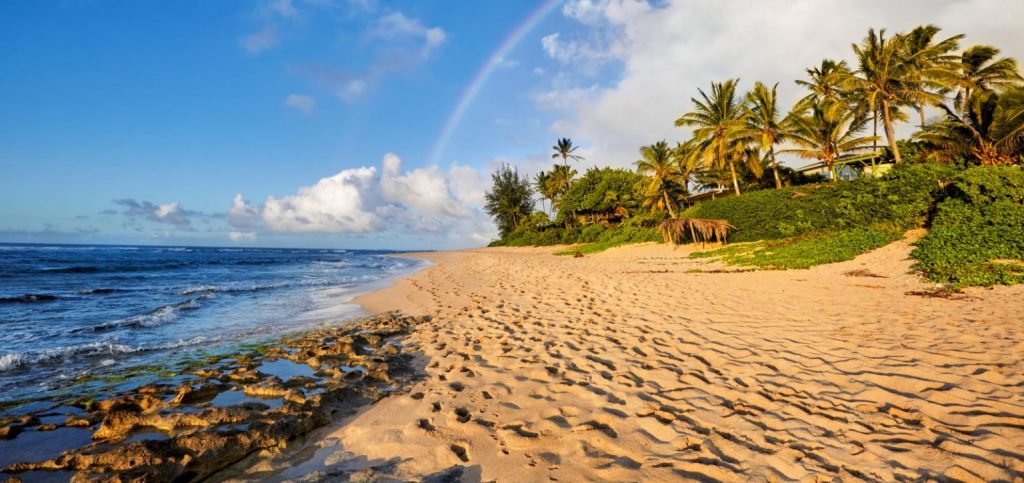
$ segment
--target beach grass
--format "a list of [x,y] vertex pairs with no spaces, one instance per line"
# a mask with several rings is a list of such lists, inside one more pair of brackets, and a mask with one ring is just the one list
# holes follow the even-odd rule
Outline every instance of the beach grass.
[[750,267],[773,270],[792,269],[805,269],[819,265],[850,260],[863,253],[883,246],[900,238],[899,233],[889,230],[861,228],[834,232],[807,235],[776,241],[763,241],[735,244],[712,250],[697,252],[690,255],[690,258],[716,259],[731,266]]

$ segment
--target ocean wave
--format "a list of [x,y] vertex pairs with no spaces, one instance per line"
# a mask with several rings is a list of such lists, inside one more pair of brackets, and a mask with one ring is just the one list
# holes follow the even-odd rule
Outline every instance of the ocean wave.
[[11,304],[32,303],[49,302],[58,300],[58,297],[50,294],[24,294],[24,295],[12,297],[0,297],[0,304]]
[[[104,362],[111,356],[175,349],[217,341],[220,337],[209,337],[199,336],[189,339],[184,339],[151,346],[133,346],[120,343],[115,339],[111,339],[81,344],[57,347],[49,349],[19,353],[9,353],[0,355],[0,373],[24,367],[52,364],[78,358],[105,357]],[[105,364],[101,361],[102,366],[111,364]]]
[[85,295],[101,295],[115,293],[126,292],[130,291],[128,289],[112,288],[98,288],[94,289],[81,290],[77,293]]
[[196,299],[191,299],[180,303],[162,306],[147,313],[88,327],[82,327],[71,329],[68,333],[100,332],[128,328],[152,328],[172,322],[178,319],[183,311],[195,310],[201,307],[201,303]]
[[90,266],[71,266],[73,267],[46,268],[39,270],[44,273],[97,273],[101,271],[100,267]]
[[247,292],[256,292],[289,287],[292,283],[283,282],[278,283],[268,284],[236,285],[227,286],[217,285],[203,285],[185,288],[178,292],[181,295],[205,294],[222,293]]

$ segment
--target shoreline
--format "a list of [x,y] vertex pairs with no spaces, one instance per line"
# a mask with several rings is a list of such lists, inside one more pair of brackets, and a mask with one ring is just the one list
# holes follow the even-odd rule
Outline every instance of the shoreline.
[[[287,378],[262,372],[266,362],[283,360],[311,370],[323,356],[308,360],[282,345],[252,359],[240,355],[203,377],[225,390],[282,400],[275,408],[253,399],[230,411],[248,411],[248,420],[274,422],[270,439],[251,436],[251,427],[187,426],[171,415],[195,392],[202,418],[231,418],[221,408],[209,407],[209,382],[157,384],[163,403],[142,392],[112,396],[101,411],[79,414],[106,439],[41,465],[18,466],[19,470],[68,468],[101,473],[95,451],[135,456],[168,445],[246,443],[228,459],[203,460],[199,468],[210,481],[360,479],[441,479],[445,481],[717,480],[840,478],[885,480],[928,477],[1011,480],[1024,472],[1024,387],[1014,382],[1024,380],[1024,330],[1015,317],[1024,310],[1024,286],[970,289],[956,299],[922,296],[933,286],[910,272],[910,240],[902,240],[849,261],[802,270],[720,272],[717,262],[689,258],[696,246],[630,245],[579,258],[552,255],[561,247],[484,249],[400,254],[429,264],[346,301],[375,316],[298,334],[298,350],[323,351],[336,336],[362,337],[375,320],[415,320],[374,340],[374,354],[347,353],[331,373],[315,372],[316,382],[298,378],[296,384],[320,384],[328,393],[309,385],[300,399]],[[392,375],[377,370],[365,388],[347,385],[349,359],[391,368],[392,357],[403,358]],[[330,402],[302,412],[320,394],[331,394]],[[19,429],[31,434],[48,421],[33,421]],[[111,409],[127,404],[131,415],[112,416]],[[235,373],[258,374],[258,379],[233,379]],[[168,476],[181,468],[163,465]]]

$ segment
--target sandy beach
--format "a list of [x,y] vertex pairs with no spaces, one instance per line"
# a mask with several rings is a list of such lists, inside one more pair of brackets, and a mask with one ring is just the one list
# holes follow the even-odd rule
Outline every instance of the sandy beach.
[[1024,351],[1024,286],[972,289],[950,299],[920,295],[934,287],[910,272],[909,241],[901,241],[847,262],[798,271],[704,273],[721,267],[686,257],[692,248],[641,244],[581,258],[555,256],[552,249],[489,249],[416,255],[434,262],[432,267],[358,300],[370,313],[391,310],[435,317],[403,340],[406,349],[417,352],[426,374],[408,393],[395,395],[319,432],[300,457],[265,456],[234,477],[323,478],[344,469],[401,478],[458,477],[464,481],[701,480],[724,481],[952,479],[1020,481],[1024,475]]

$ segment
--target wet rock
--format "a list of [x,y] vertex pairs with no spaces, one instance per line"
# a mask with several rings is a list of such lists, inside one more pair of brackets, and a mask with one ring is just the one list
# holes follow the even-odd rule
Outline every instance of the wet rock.
[[11,424],[4,426],[0,427],[0,439],[6,440],[15,438],[19,434],[21,433],[23,426],[19,424]]
[[202,383],[195,385],[185,383],[179,388],[175,398],[170,401],[170,404],[176,405],[207,401],[214,398],[220,391],[219,386],[208,383]]

